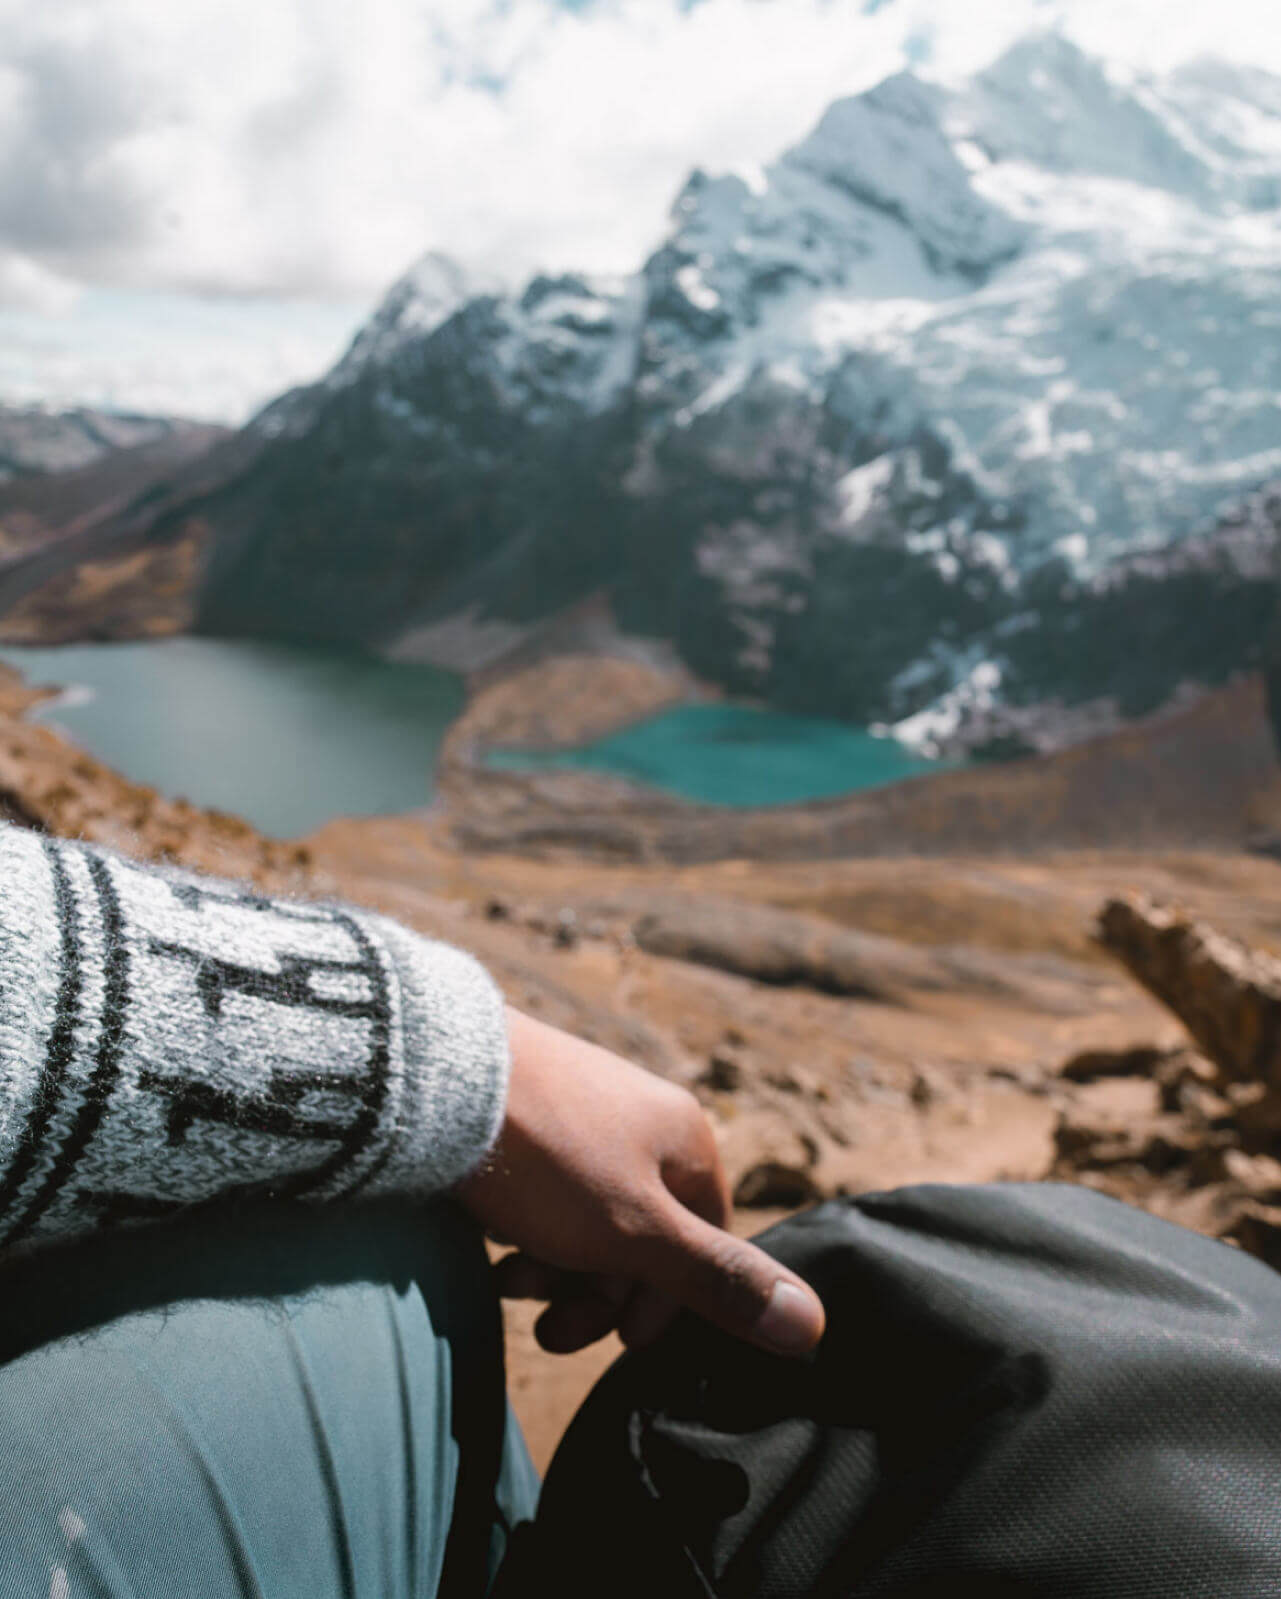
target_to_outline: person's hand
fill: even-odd
[[[731,1205],[711,1127],[693,1095],[597,1047],[509,1009],[512,1072],[505,1119],[497,1147],[483,1167],[459,1184],[456,1195],[494,1239],[517,1247],[497,1267],[503,1295],[550,1301],[536,1326],[540,1343],[556,1353],[576,1350],[617,1328],[625,1344],[644,1344],[658,1335],[681,1307],[687,1307],[726,1331],[777,1353],[800,1355],[817,1345],[825,1326],[822,1305],[808,1285],[758,1249],[726,1232]]]

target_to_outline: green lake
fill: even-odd
[[[894,738],[876,736],[847,724],[745,707],[711,703],[689,705],[670,710],[579,749],[551,754],[516,751],[494,751],[490,763],[511,769],[567,767],[628,777],[703,803],[743,807],[792,803],[885,785],[938,768],[940,764],[916,756]]]
[[[31,682],[59,684],[66,692],[36,713],[128,777],[201,805],[235,812],[274,836],[297,836],[334,817],[397,813],[429,804],[437,751],[464,698],[458,678],[433,668],[388,663],[364,654],[232,640],[184,637],[159,641],[0,650]],[[673,709],[581,749],[550,755],[500,750],[489,757],[495,766],[524,769],[555,766],[616,773],[703,803],[753,807],[814,799],[886,784],[935,768],[894,741],[843,724],[716,703]]]
[[[274,836],[296,836],[340,815],[390,814],[429,804],[434,761],[444,734],[462,706],[462,686],[453,675],[430,668],[390,664],[362,654],[241,641],[183,637],[158,641],[0,649],[0,657],[19,668],[31,682],[56,684],[68,691],[37,713],[124,775],[200,805],[232,811]]]

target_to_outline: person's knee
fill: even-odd
[[[195,1299],[271,1300],[356,1282],[421,1283],[426,1298],[441,1298],[441,1317],[492,1321],[497,1314],[481,1235],[467,1215],[445,1199],[415,1204],[388,1201],[346,1209],[264,1204],[195,1213],[167,1222],[43,1250],[0,1264],[0,1363],[56,1339],[99,1327],[119,1317]]]
[[[304,1571],[316,1593],[344,1591],[344,1564],[399,1575],[386,1592],[430,1592],[448,1548],[453,1566],[479,1570],[487,1549],[505,1414],[500,1323],[482,1240],[470,1219],[448,1204],[330,1212],[269,1209],[143,1234],[83,1251],[69,1249],[0,1274],[0,1305],[24,1304],[29,1324],[20,1338],[8,1309],[1,1314],[8,1347],[0,1376],[0,1521],[22,1528],[12,1558],[36,1565],[58,1557],[67,1525],[78,1527],[77,1558],[100,1545],[124,1570],[145,1572],[152,1547],[183,1547],[185,1566],[211,1592],[223,1592],[228,1524],[241,1562],[257,1562],[263,1574]]]

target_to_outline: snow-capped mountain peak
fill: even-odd
[[[865,93],[836,102],[821,119],[814,131],[782,158],[790,168],[811,174],[858,202],[897,219],[914,234],[932,267],[977,278],[1018,251],[1023,229],[974,191],[969,172],[943,129],[944,94],[905,70]]]
[[[361,328],[329,380],[344,384],[369,365],[378,365],[393,356],[407,341],[427,336],[467,301],[498,286],[466,271],[457,261],[438,251],[427,252],[390,287],[371,319]]]
[[[1248,90],[1242,70],[1208,63],[1164,78],[1148,77],[1098,61],[1059,33],[1036,33],[1019,40],[954,96],[948,114],[950,137],[974,141],[989,161],[1016,161],[1040,169],[1044,174],[1115,179],[1165,191],[1203,207],[1258,205],[1260,198],[1251,169],[1281,154],[1281,80],[1260,73]]]
[[[482,298],[454,264],[432,256],[396,285],[328,383],[280,401],[255,424],[266,445],[246,494],[263,519],[255,538],[228,539],[209,583],[208,614],[222,625],[270,626],[277,610],[308,603],[307,629],[384,640],[462,613],[529,620],[606,589],[626,626],[674,640],[697,671],[739,690],[870,721],[908,717],[970,684],[1003,694],[1110,694],[1111,601],[1100,586],[1142,550],[1186,576],[1205,528],[1281,471],[1281,79],[1206,62],[1160,78],[1110,67],[1052,33],[1029,36],[972,79],[947,86],[905,72],[832,106],[806,138],[758,173],[693,174],[677,196],[666,237],[632,276],[614,282],[565,273]],[[1053,615],[1100,618],[1093,666],[1067,624],[1051,660],[1033,648]],[[1224,670],[1258,619],[1206,630],[1207,672]],[[1196,625],[1181,615],[1160,644],[1169,657],[1143,694],[1166,691]],[[1215,544],[1204,568],[1266,587]],[[263,494],[280,441],[278,495]],[[327,582],[317,549],[343,580]]]

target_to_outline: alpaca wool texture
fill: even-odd
[[[389,1194],[424,1195],[447,1188],[472,1170],[492,1147],[502,1117],[509,1062],[502,997],[472,957],[352,906],[263,897],[242,885],[140,864],[109,852],[0,824],[0,1248],[168,1214],[203,1202],[264,1195],[319,1202]]]

